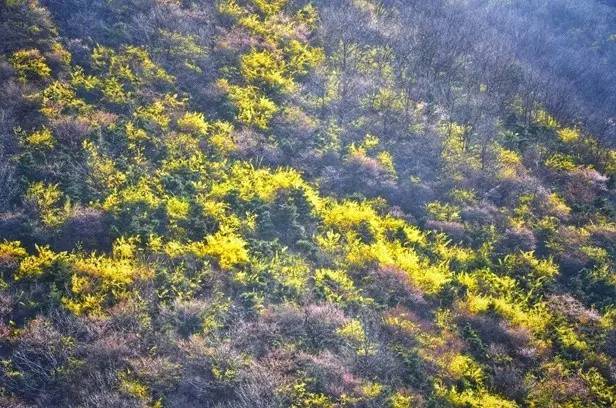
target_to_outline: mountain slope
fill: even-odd
[[[577,61],[614,61],[616,52],[608,37],[610,13],[593,1],[572,17],[573,4],[523,3],[338,0],[334,1],[6,0],[0,3],[0,137],[0,355],[0,406],[85,407],[426,407],[611,406],[616,402],[615,223],[616,152],[613,148],[613,75],[600,63],[589,73]],[[501,21],[516,21],[534,15],[536,29],[553,16],[543,32],[583,38],[570,49],[572,64],[556,63],[540,48],[534,49],[519,30],[506,30]],[[575,28],[581,14],[606,23],[584,33]],[[557,41],[544,41],[537,46],[564,47]],[[591,82],[598,90],[578,91]]]

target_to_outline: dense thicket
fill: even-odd
[[[558,1],[241,0],[1,0],[0,15],[0,407],[607,407],[616,405],[616,78],[612,68],[616,60],[616,9],[609,1]]]

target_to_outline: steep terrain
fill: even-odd
[[[0,9],[0,407],[608,407],[616,405],[616,76],[616,10],[610,2],[586,1],[389,0],[1,0]]]

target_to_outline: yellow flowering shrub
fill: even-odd
[[[268,51],[258,51],[254,50],[241,57],[241,64],[240,69],[243,76],[247,82],[257,85],[263,85],[283,90],[290,91],[294,89],[295,83],[286,74],[286,66],[282,58]]]
[[[237,191],[242,199],[249,201],[255,198],[268,202],[272,201],[280,190],[285,190],[300,189],[308,191],[310,190],[301,176],[298,172],[292,169],[282,169],[272,170],[260,168],[245,164],[237,163],[230,167],[229,176],[226,182],[213,186],[211,194],[214,197],[223,197],[228,193],[232,191]]]
[[[15,52],[10,56],[9,61],[16,72],[20,81],[25,82],[34,79],[46,79],[50,77],[52,72],[46,61],[45,57],[41,55],[40,51],[36,49],[29,49],[27,50],[20,50]]]
[[[258,88],[251,86],[245,87],[225,84],[225,82],[221,82],[223,89],[227,90],[230,99],[237,110],[237,117],[239,121],[249,126],[254,126],[263,130],[268,129],[270,121],[278,111],[278,106],[270,99],[261,93]]]
[[[292,75],[305,75],[322,61],[325,57],[323,50],[320,48],[312,47],[306,44],[296,40],[290,40],[285,49],[286,54],[289,55],[289,61],[287,69],[289,70]]]
[[[466,355],[456,355],[446,364],[446,368],[454,379],[459,380],[465,379],[479,385],[484,381],[484,374],[480,366],[470,357]]]
[[[193,134],[199,136],[205,135],[209,131],[210,125],[206,121],[204,116],[202,113],[186,112],[182,117],[177,120],[177,126],[181,131]]]
[[[278,13],[286,6],[288,0],[250,0],[251,3],[259,9],[262,13],[266,15],[270,15]]]
[[[130,290],[133,284],[140,281],[144,281],[152,277],[152,271],[137,261],[137,238],[120,238],[114,242],[111,257],[94,254],[87,256],[72,256],[70,264],[70,293],[62,299],[64,306],[72,312],[79,315],[86,314],[100,315],[104,313],[104,307],[130,296]]]
[[[356,350],[357,354],[362,355],[367,355],[373,353],[372,347],[369,342],[363,326],[359,320],[353,319],[336,330],[336,334],[340,337]]]
[[[560,140],[565,143],[572,143],[578,140],[579,140],[580,136],[579,130],[572,128],[562,128],[557,131],[557,134]]]
[[[12,261],[20,260],[28,255],[27,251],[25,249],[19,241],[5,241],[0,242],[0,264]]]
[[[541,126],[548,128],[554,129],[558,127],[558,121],[552,116],[544,109],[540,109],[534,112],[535,123]]]
[[[328,227],[333,228],[343,233],[356,232],[359,227],[363,224],[368,226],[371,232],[375,235],[379,235],[381,232],[380,224],[376,212],[367,202],[344,201],[339,203],[333,203],[328,208],[323,211],[322,217],[324,225]]]
[[[172,220],[181,220],[186,219],[189,214],[190,208],[190,203],[184,199],[177,197],[172,197],[167,200],[167,213]]]
[[[389,408],[412,408],[414,400],[412,396],[401,392],[397,392],[391,396],[389,400]]]
[[[210,256],[215,258],[221,268],[226,270],[249,262],[249,255],[246,247],[246,243],[242,237],[231,231],[225,230],[221,230],[216,233],[207,237],[205,243],[196,247],[196,254],[203,256]]]
[[[57,272],[58,269],[62,270],[68,261],[68,256],[65,252],[57,253],[46,246],[40,246],[36,245],[36,254],[23,257],[15,276],[15,280],[28,279],[34,279],[42,277],[50,273]]]
[[[51,131],[47,128],[43,128],[26,136],[24,140],[25,144],[32,147],[37,149],[48,150],[53,149],[56,142]]]
[[[359,293],[353,282],[346,272],[341,270],[325,269],[317,269],[315,272],[314,279],[315,285],[318,291],[322,294],[324,298],[333,303],[341,303],[343,304],[355,302],[362,302],[366,301]]]
[[[67,208],[65,208],[65,202],[64,195],[57,185],[47,184],[40,182],[36,182],[31,184],[26,193],[27,200],[33,204],[39,212],[42,221],[46,226],[51,227],[56,226],[62,223],[67,213]]]

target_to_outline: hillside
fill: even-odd
[[[613,407],[616,403],[616,70],[616,5],[609,1],[575,0],[0,0],[0,407],[214,407],[218,408],[461,407]]]

